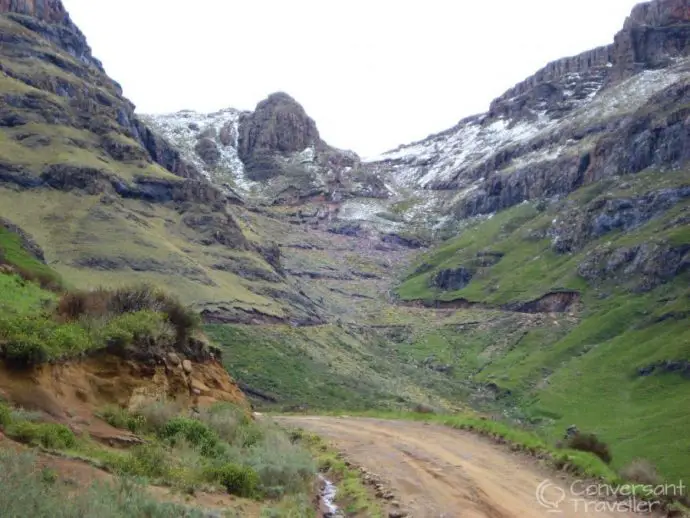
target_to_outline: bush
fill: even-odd
[[[12,420],[12,411],[5,403],[0,403],[0,428],[4,428],[11,424]]]
[[[221,483],[226,489],[229,494],[249,498],[254,497],[258,495],[259,482],[259,476],[253,469],[249,467],[231,463],[228,463],[221,466],[209,469],[207,475],[211,480]]]
[[[203,409],[200,413],[199,420],[212,430],[223,440],[230,444],[236,444],[240,446],[247,447],[252,445],[261,440],[262,436],[261,428],[246,415],[242,409],[230,404],[219,404],[207,409]]]
[[[192,331],[201,325],[201,318],[199,314],[191,309],[184,306],[178,301],[174,299],[168,298],[164,308],[164,312],[167,316],[168,321],[172,324],[176,331],[178,340],[183,340],[189,337]]]
[[[37,411],[33,411],[27,410],[23,408],[16,408],[11,411],[11,415],[10,417],[12,422],[22,421],[37,422],[42,421],[45,415],[41,412]]]
[[[200,448],[201,454],[208,457],[213,457],[222,454],[220,441],[218,435],[214,432],[205,424],[198,420],[182,417],[177,417],[170,420],[160,432],[160,436],[170,440],[174,446],[176,439],[182,438],[193,445]]]
[[[161,345],[165,342],[172,341],[172,337],[169,331],[165,324],[165,317],[163,314],[154,312],[149,310],[144,310],[136,312],[120,315],[110,320],[100,332],[100,337],[107,345],[122,347],[132,345],[144,345],[150,342]]]
[[[153,286],[145,284],[144,285],[122,288],[111,292],[108,305],[110,312],[117,314],[134,313],[142,311],[150,311],[159,312],[163,310],[165,303],[166,295]]]
[[[113,427],[121,429],[126,429],[134,433],[138,433],[145,429],[146,425],[146,420],[144,416],[136,414],[131,414],[125,409],[114,406],[108,406],[97,416],[104,420]]]
[[[635,459],[628,465],[621,470],[621,476],[627,481],[645,485],[655,486],[661,484],[662,480],[654,465],[648,461],[643,459]]]
[[[610,464],[612,460],[608,445],[602,441],[594,434],[587,434],[577,433],[568,439],[565,443],[566,448],[593,453],[594,454],[607,464]]]
[[[124,315],[133,313],[150,312],[164,314],[166,319],[175,329],[180,337],[187,337],[191,331],[200,325],[200,318],[197,313],[181,304],[179,300],[150,285],[140,285],[132,287],[124,288],[113,291],[102,289],[91,291],[76,291],[63,294],[58,304],[57,314],[65,320],[74,321],[86,316],[92,318],[110,315]]]
[[[179,415],[182,408],[178,403],[162,401],[157,401],[137,408],[135,413],[143,419],[146,429],[159,433],[164,429],[168,422]]]
[[[43,363],[51,359],[80,354],[93,346],[93,342],[88,332],[79,325],[71,323],[61,324],[43,315],[37,315],[31,316],[19,315],[0,317],[0,343],[4,343],[2,350],[4,357],[12,363],[25,366]]]
[[[121,455],[113,455],[106,459],[105,463],[117,473],[121,475],[125,475],[155,478],[161,478],[166,476],[170,470],[170,462],[166,452],[159,444],[143,444],[131,448],[127,454]]]
[[[19,442],[36,446],[41,446],[52,449],[66,449],[73,448],[78,443],[74,434],[68,427],[63,425],[50,423],[37,423],[26,421],[10,423],[6,428],[5,432],[11,438]]]
[[[75,321],[85,316],[95,317],[107,315],[108,309],[108,305],[109,293],[103,289],[98,289],[93,291],[82,291],[68,292],[63,294],[60,299],[56,310],[58,315],[63,319],[69,321]]]
[[[297,493],[303,491],[311,482],[317,470],[316,465],[310,453],[298,443],[293,443],[285,433],[277,429],[270,429],[264,432],[263,440],[243,451],[241,456],[243,463],[254,469],[259,476],[262,490],[270,497],[278,497],[286,493]]]
[[[0,450],[0,506],[3,518],[68,518],[81,517],[118,518],[144,517],[151,518],[201,518],[205,513],[171,504],[158,503],[148,497],[141,489],[130,482],[122,481],[116,486],[103,484],[92,486],[85,491],[75,495],[73,489],[64,485],[55,477],[55,473],[38,469],[33,455],[25,453],[19,454],[10,450]]]

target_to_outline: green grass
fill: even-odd
[[[0,264],[7,264],[16,268],[18,272],[28,278],[39,280],[44,286],[59,286],[61,282],[59,275],[48,266],[35,257],[29,252],[23,248],[20,236],[10,231],[0,224]]]
[[[635,289],[637,279],[623,276],[591,286],[577,275],[577,267],[588,253],[665,241],[676,247],[690,244],[688,225],[670,224],[686,213],[690,204],[684,200],[629,233],[613,232],[585,245],[581,251],[560,255],[551,250],[550,239],[533,239],[534,233],[549,227],[563,205],[541,211],[527,203],[474,223],[468,230],[420,258],[398,290],[401,299],[467,299],[493,305],[534,299],[547,292],[567,288],[581,292],[584,309],[578,318],[562,314],[514,328],[513,339],[494,323],[479,327],[489,340],[481,340],[480,333],[437,330],[427,334],[419,334],[397,349],[418,360],[426,355],[434,355],[440,361],[454,366],[455,372],[478,384],[495,383],[512,396],[493,405],[533,424],[548,438],[559,437],[567,426],[574,423],[584,430],[594,432],[610,445],[616,470],[638,457],[647,458],[670,480],[687,477],[688,451],[679,430],[690,426],[684,402],[690,400],[690,384],[678,374],[658,374],[640,378],[638,369],[663,360],[690,360],[690,303],[687,272],[647,293]],[[648,172],[620,181],[605,181],[580,189],[568,198],[580,206],[609,198],[639,196],[657,189],[688,185],[688,170],[668,173]],[[462,266],[474,268],[475,276],[468,287],[451,293],[430,288],[429,280],[438,270]],[[504,254],[496,264],[476,263],[480,253],[488,251]]]
[[[96,169],[125,180],[131,180],[137,177],[156,177],[174,181],[181,181],[181,179],[157,165],[141,159],[127,162],[115,160],[99,148],[100,145],[91,132],[77,130],[68,126],[53,126],[42,123],[33,123],[21,127],[20,130],[0,130],[0,153],[6,157],[12,157],[12,163],[23,167],[36,174],[40,174],[49,165],[59,164]],[[14,138],[20,133],[25,134],[29,132],[33,135],[46,138],[46,144],[28,146]],[[84,148],[74,145],[74,140],[88,146]]]
[[[0,214],[32,235],[45,251],[47,260],[70,287],[88,289],[97,286],[115,287],[145,283],[150,283],[177,294],[185,303],[207,306],[240,307],[250,311],[256,309],[270,315],[284,316],[286,302],[256,294],[253,288],[261,283],[245,280],[232,273],[211,268],[217,263],[241,263],[251,260],[266,265],[256,252],[234,250],[220,245],[202,246],[198,243],[198,232],[182,224],[182,217],[174,208],[125,199],[111,205],[101,204],[101,197],[53,190],[33,190],[17,191],[0,187]]]
[[[209,325],[204,330],[222,348],[224,365],[235,378],[276,398],[276,403],[256,400],[259,407],[282,408],[306,407],[324,409],[345,407],[359,409],[378,407],[398,408],[411,407],[418,403],[427,403],[433,398],[437,404],[452,407],[450,402],[441,397],[432,396],[433,391],[424,386],[430,383],[440,387],[447,383],[447,378],[432,371],[420,371],[416,365],[399,362],[397,350],[391,349],[384,337],[374,332],[365,334],[343,327],[329,325],[298,328],[279,326]]]
[[[98,516],[102,518],[199,518],[205,515],[199,510],[195,510],[172,504],[156,502],[146,495],[143,488],[124,480],[111,484],[97,484],[83,488],[78,494],[74,495],[74,487],[66,481],[60,480],[54,472],[39,468],[35,457],[29,453],[17,453],[10,450],[0,450],[0,485],[4,489],[0,494],[0,507],[5,518],[22,518],[29,516],[40,518],[72,518],[76,516]]]
[[[577,275],[577,267],[588,253],[600,247],[628,246],[647,241],[658,242],[665,240],[676,246],[690,243],[690,234],[686,225],[667,226],[671,221],[690,207],[690,201],[681,201],[665,213],[628,233],[613,232],[589,243],[584,249],[573,254],[558,254],[551,249],[551,239],[530,237],[550,227],[553,219],[557,218],[568,202],[582,204],[598,199],[637,196],[664,188],[685,186],[690,183],[690,170],[666,173],[650,172],[627,179],[622,186],[606,180],[576,191],[563,203],[542,213],[532,204],[523,204],[503,211],[488,219],[481,219],[462,232],[459,237],[452,239],[419,258],[415,266],[396,292],[404,300],[453,300],[461,298],[492,304],[499,304],[532,300],[552,290],[567,289],[582,291],[589,289],[586,282]],[[470,285],[461,290],[444,292],[431,287],[430,280],[439,270],[460,267],[470,268],[475,274]],[[504,254],[493,266],[482,263],[480,256],[486,252]]]

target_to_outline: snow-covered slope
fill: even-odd
[[[544,83],[527,94],[502,99],[500,109],[465,119],[453,128],[420,141],[364,160],[369,171],[383,178],[397,196],[390,203],[399,202],[402,197],[410,200],[400,217],[410,221],[425,218],[433,226],[452,220],[483,213],[489,213],[529,199],[566,193],[579,183],[593,159],[593,153],[600,139],[621,127],[657,95],[673,85],[690,77],[690,62],[686,59],[675,59],[667,68],[642,71],[620,82],[608,81],[606,72],[611,66],[605,65],[581,74],[569,73],[560,79]]]
[[[410,188],[435,189],[464,187],[483,177],[482,173],[507,172],[538,161],[551,161],[573,153],[579,155],[591,142],[582,142],[577,133],[594,134],[597,129],[611,121],[632,113],[645,104],[652,96],[679,80],[690,75],[687,61],[681,61],[670,69],[645,71],[611,88],[602,89],[602,82],[584,98],[572,104],[568,111],[546,107],[539,111],[533,110],[518,117],[479,115],[463,120],[454,128],[426,139],[364,160],[380,174],[387,175],[393,184]],[[514,156],[503,161],[498,157],[505,152]],[[578,74],[571,74],[569,80]],[[566,97],[570,92],[564,91]]]
[[[139,115],[149,126],[175,146],[181,153],[186,161],[190,162],[201,172],[216,184],[228,186],[242,194],[248,193],[256,183],[246,178],[244,166],[238,155],[239,121],[241,112],[231,108],[207,114],[186,110],[171,114],[149,115]],[[198,152],[204,144],[208,147],[207,155]]]

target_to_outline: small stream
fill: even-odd
[[[337,490],[336,486],[322,475],[319,475],[319,478],[322,483],[322,487],[321,496],[323,516],[325,518],[338,518],[342,517],[335,503],[335,501]]]

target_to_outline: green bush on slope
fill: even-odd
[[[173,347],[185,343],[199,324],[199,320],[193,311],[181,305],[176,299],[148,286],[140,286],[110,291],[101,289],[90,292],[65,292],[54,305],[55,296],[31,282],[23,281],[17,275],[0,275],[0,352],[5,359],[17,365],[27,366],[64,358],[75,357],[87,352],[111,346],[122,347],[146,347],[150,345]]]
[[[159,479],[173,485],[194,488],[206,483],[219,484],[230,493],[243,497],[274,498],[305,493],[310,487],[315,475],[315,466],[308,452],[297,444],[293,444],[285,433],[271,425],[254,422],[240,409],[228,404],[218,404],[203,410],[194,417],[182,415],[174,404],[159,402],[142,408],[133,413],[108,409],[101,414],[111,425],[134,429],[139,433],[148,434],[149,444],[138,447],[129,454],[107,455],[101,459],[117,473]]]

